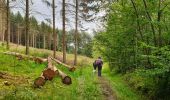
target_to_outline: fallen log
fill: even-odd
[[[72,84],[72,82],[71,78],[64,73],[62,71],[58,70],[59,71],[59,75],[61,78],[63,83],[68,85]]]
[[[55,68],[52,64],[51,58],[49,56],[47,60],[48,62],[47,68],[43,71],[43,76],[44,76],[46,80],[52,80],[57,74],[58,76],[59,71],[58,73],[58,69]]]
[[[40,88],[40,87],[45,85],[46,81],[44,76],[43,75],[42,73],[41,76],[35,79],[34,84],[35,89],[36,88]]]
[[[71,71],[75,71],[76,68],[73,66],[65,65],[67,64],[63,63],[60,61],[54,58],[50,57],[50,58],[58,64],[60,64],[68,68],[70,72]]]
[[[48,60],[43,58],[37,57],[35,57],[22,54],[14,52],[4,52],[4,54],[11,55],[12,55],[18,58],[18,60],[20,60],[27,59],[32,60],[38,63],[42,63],[47,61]]]
[[[61,71],[56,68],[56,67],[52,65],[51,57],[48,57],[47,62],[48,60],[48,64],[46,69],[42,72],[41,76],[36,79],[35,79],[34,83],[34,87],[37,88],[42,87],[40,86],[44,86],[44,85],[47,80],[51,80],[57,75],[59,75],[61,78],[63,83],[68,85],[72,83],[71,78]]]

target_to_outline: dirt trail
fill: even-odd
[[[103,96],[104,94],[104,99],[107,100],[117,100],[117,99],[116,95],[112,89],[110,84],[109,84],[108,80],[104,79],[106,78],[100,77],[99,78],[99,82],[102,92]]]

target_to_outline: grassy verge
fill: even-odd
[[[30,47],[29,49],[30,55],[35,56],[44,57],[45,58],[49,56],[49,55],[53,55],[53,51],[52,50],[42,49],[34,48]],[[25,46],[24,46],[13,44],[11,42],[10,46],[10,50],[9,51],[19,52],[20,53],[25,54]],[[78,62],[78,65],[81,66],[83,64],[88,64],[86,63],[91,64],[93,61],[93,59],[89,58],[84,56],[78,55],[78,60],[77,58]],[[74,54],[67,54],[67,58],[66,56],[67,60],[68,64],[69,62],[73,62],[74,60]],[[62,59],[62,52],[60,52],[56,51],[56,54],[57,58]]]
[[[127,83],[123,80],[123,76],[119,74],[111,73],[107,65],[104,65],[103,70],[103,76],[107,79],[108,79],[110,84],[112,88],[115,92],[118,98],[118,100],[142,100],[145,98],[142,96],[127,85]]]
[[[102,100],[103,98],[101,94],[101,91],[99,87],[99,84],[95,84],[97,80],[97,78],[93,75],[92,71],[92,67],[88,66],[82,66],[77,68],[75,72],[69,72],[68,69],[60,65],[57,65],[57,67],[68,75],[72,78],[72,84],[68,86],[69,85],[64,85],[61,81],[60,77],[57,77],[51,81],[47,81],[45,85],[40,89],[34,89],[32,86],[35,78],[36,78],[41,74],[42,70],[46,67],[47,63],[41,64],[36,64],[35,62],[27,60],[23,60],[19,61],[15,57],[7,55],[5,55],[1,52],[3,52],[6,50],[1,48],[0,51],[0,63],[1,67],[0,68],[0,72],[4,72],[9,74],[11,78],[0,78],[0,99],[9,100],[38,100],[36,99],[43,100]],[[8,86],[4,85],[5,80],[12,84]]]

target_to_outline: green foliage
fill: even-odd
[[[114,71],[110,71],[108,66],[105,62],[103,69],[102,74],[103,72],[103,76],[107,77],[105,78],[108,79],[112,87],[112,88],[116,94],[116,95],[118,99],[119,100],[147,100],[147,98],[146,98],[136,91],[130,87],[127,83],[128,82],[123,80],[126,80],[123,78],[126,78],[122,75],[118,74]]]
[[[120,1],[114,1],[111,5],[108,12],[106,26],[106,30],[102,32],[102,31],[95,35],[93,42],[93,46],[94,54],[92,55],[101,55],[109,64],[111,70],[115,70],[119,73],[125,74],[126,78],[131,78],[127,79],[128,83],[137,90],[143,93],[148,93],[150,98],[155,99],[164,98],[168,98],[168,93],[170,92],[169,85],[170,81],[169,78],[170,68],[169,63],[170,65],[170,58],[169,35],[169,27],[168,29],[170,18],[169,20],[169,15],[170,11],[168,9],[169,5],[167,5],[167,1],[155,0],[124,0]]]

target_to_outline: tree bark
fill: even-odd
[[[32,36],[33,42],[32,40],[32,45],[35,49],[35,37],[34,32]]]
[[[139,15],[134,1],[132,0],[131,1],[131,2],[135,11],[135,13],[137,20],[136,19],[137,22],[138,30],[142,40],[144,42],[143,34],[142,33],[140,24],[139,19]]]
[[[158,26],[159,40],[159,47],[163,46],[162,45],[162,40],[161,33],[162,35],[161,24],[161,18],[162,14],[161,5],[161,0],[159,0],[158,9],[158,17],[157,22],[158,20]]]
[[[49,33],[48,38],[48,49],[51,50],[51,33]]]
[[[44,32],[43,41],[43,47],[45,50],[46,46],[46,37]]]
[[[76,0],[76,10],[75,23],[76,21],[75,26],[75,37],[74,35],[75,39],[75,44],[74,57],[74,65],[77,65],[77,38],[78,34],[77,36],[78,30],[78,0]]]
[[[60,64],[68,68],[70,72],[71,71],[75,71],[76,68],[74,66],[70,66],[65,64],[54,58],[50,58],[58,64]]]
[[[9,9],[10,11],[9,4],[9,0],[7,0],[7,9],[6,7],[7,11],[6,14],[7,12],[7,49],[9,49],[10,37],[10,25],[9,16],[10,12]]]
[[[152,21],[153,21],[149,12],[148,13],[148,8],[145,0],[143,0],[144,5],[147,16],[150,22],[151,27],[153,34],[154,41],[154,45],[157,46],[156,36],[155,31],[154,25],[153,25]]]
[[[55,23],[55,0],[53,0],[53,56],[55,59],[56,55],[56,36]]]
[[[66,34],[65,29],[65,0],[63,0],[63,10],[62,8],[63,12],[62,14],[63,16],[63,28],[62,41],[63,43],[62,47],[63,49],[62,48],[63,52],[63,63],[67,62],[66,61],[66,38],[65,40],[66,37],[65,32]]]
[[[26,55],[29,55],[29,0],[26,0]]]
[[[62,81],[63,83],[68,85],[72,84],[72,82],[71,78],[61,71],[59,69],[59,75],[62,79]]]
[[[45,85],[46,81],[44,76],[43,75],[42,73],[40,76],[41,77],[36,78],[34,81],[34,87],[36,88],[40,88],[40,87]]]
[[[19,31],[20,33],[19,27],[19,23],[17,26],[17,45],[19,45]]]
[[[16,56],[18,59],[18,60],[27,59],[32,60],[38,63],[42,63],[47,61],[48,60],[43,58],[37,57],[35,57],[22,54],[14,52],[4,52],[4,54]]]

